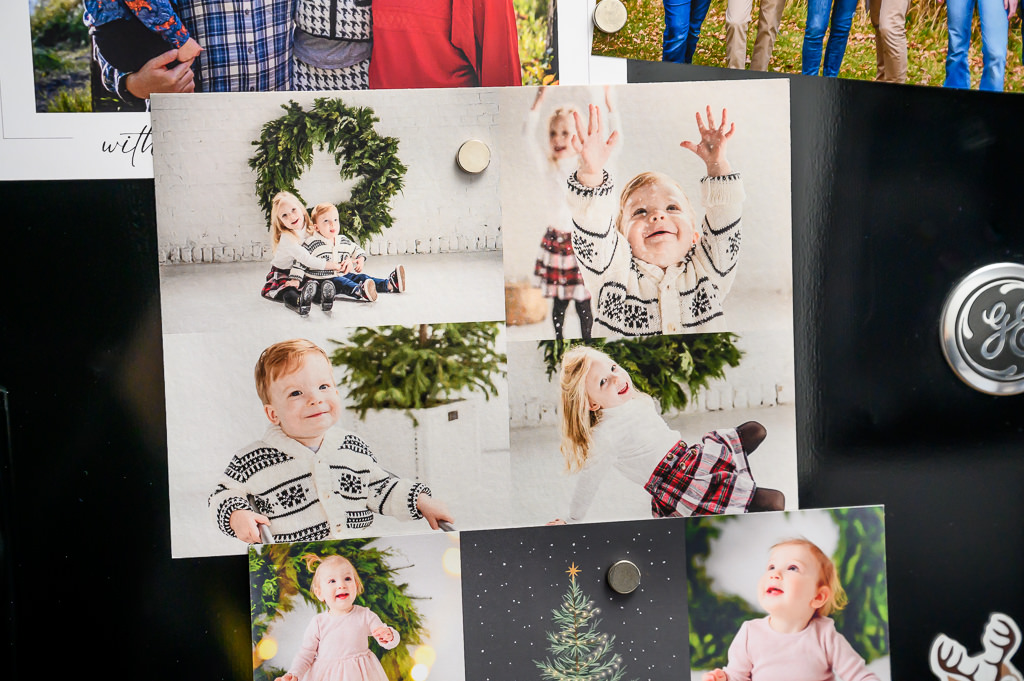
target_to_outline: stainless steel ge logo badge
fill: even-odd
[[[983,267],[969,274],[955,286],[944,305],[941,327],[942,348],[947,361],[960,378],[977,390],[994,395],[1012,395],[1024,392],[1024,264],[1000,263]]]

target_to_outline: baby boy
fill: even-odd
[[[364,440],[335,426],[340,416],[342,406],[329,359],[323,349],[308,340],[296,339],[274,344],[262,352],[255,369],[256,386],[270,425],[261,439],[239,450],[232,458],[208,502],[218,528],[226,534],[252,544],[260,541],[259,525],[268,525],[275,542],[309,541],[348,536],[371,525],[377,513],[404,519],[426,518],[431,528],[437,530],[439,521],[454,521],[443,504],[434,500],[425,484],[399,478],[380,467]],[[255,499],[255,509],[248,503],[249,494]]]

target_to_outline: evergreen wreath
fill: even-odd
[[[370,107],[350,107],[337,98],[317,98],[309,112],[294,101],[282,106],[288,113],[263,125],[259,140],[251,142],[258,149],[248,164],[256,173],[256,194],[270,224],[273,195],[281,191],[292,192],[306,206],[306,202],[298,193],[295,184],[312,164],[314,152],[325,149],[334,156],[342,181],[363,176],[354,186],[349,201],[337,204],[341,232],[362,245],[394,223],[389,211],[390,200],[403,188],[403,177],[408,168],[397,157],[397,138],[379,136],[373,125],[379,121]]]

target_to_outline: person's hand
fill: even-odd
[[[724,671],[720,669],[715,669],[705,673],[702,677],[701,681],[728,681],[728,677]]]
[[[453,517],[442,502],[435,500],[430,496],[424,493],[420,493],[417,498],[417,507],[419,511],[427,521],[431,529],[435,530],[439,529],[439,522],[444,521],[450,523],[455,522]]]
[[[261,543],[261,539],[259,529],[259,524],[270,526],[270,521],[266,516],[259,514],[247,509],[239,509],[232,512],[228,523],[238,539],[250,544]]]
[[[365,257],[361,256],[355,259],[352,266],[354,271],[357,273],[362,273],[363,269],[363,266],[365,262]]]
[[[394,637],[393,633],[390,627],[384,626],[373,631],[372,634],[377,641],[382,645],[386,645],[392,641]]]
[[[547,526],[564,525],[568,524],[564,520],[560,519],[555,519],[544,524]]]
[[[1008,17],[1012,17],[1017,10],[1018,0],[1003,0],[1004,8],[1006,11]]]
[[[190,62],[198,56],[203,49],[196,40],[190,37],[178,50],[177,59],[182,62]]]
[[[287,287],[298,287],[301,283],[297,280],[293,279],[289,279],[283,284],[282,288]]]
[[[545,94],[546,86],[540,86],[537,91],[535,99],[531,107],[531,111],[537,110],[539,107],[543,99]]]
[[[136,72],[129,74],[125,79],[125,86],[131,94],[140,99],[149,99],[153,92],[162,92],[188,93],[194,91],[194,75],[191,69],[191,60],[183,61],[173,68],[166,67],[178,58],[178,50],[170,50],[149,60]]]
[[[599,187],[603,179],[603,173],[604,167],[619,137],[618,131],[613,132],[608,138],[604,140],[600,108],[592,103],[589,107],[589,115],[588,124],[585,129],[579,112],[573,112],[576,132],[571,141],[574,150],[579,156],[579,164],[576,177],[581,184],[588,187]]]
[[[726,158],[726,142],[733,136],[736,125],[727,123],[727,110],[723,108],[721,122],[717,129],[713,122],[711,107],[707,106],[707,124],[706,127],[700,113],[696,113],[696,120],[701,139],[699,143],[688,141],[681,142],[680,146],[693,152],[705,162],[707,169],[707,175],[713,177],[731,174],[731,167]]]
[[[290,673],[286,673],[284,676],[278,677],[274,681],[298,681],[298,677]]]
[[[326,264],[326,268],[337,273],[344,274],[348,272],[348,267],[347,260],[342,260],[341,262],[333,261],[328,261]]]

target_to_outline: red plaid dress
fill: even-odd
[[[570,233],[548,227],[540,245],[540,252],[535,264],[535,278],[545,297],[566,300],[588,300],[591,296],[586,288],[573,251]]]
[[[700,444],[687,445],[682,439],[664,456],[644,486],[652,497],[652,514],[656,517],[704,515],[746,512],[756,487],[738,433],[733,429],[723,429],[705,433]]]

